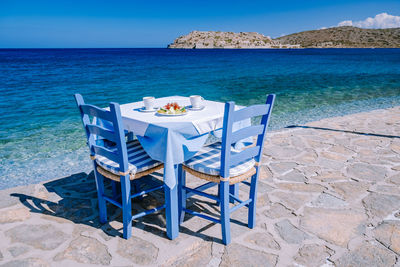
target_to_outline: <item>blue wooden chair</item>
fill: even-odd
[[[128,143],[126,140],[119,104],[115,103],[110,103],[110,111],[105,110],[92,105],[86,104],[80,94],[75,94],[75,98],[79,109],[86,134],[91,158],[93,162],[98,198],[100,223],[107,223],[107,214],[106,201],[122,209],[123,215],[123,237],[127,239],[131,237],[132,229],[132,220],[158,211],[166,207],[165,204],[155,208],[132,215],[132,199],[156,190],[164,189],[164,185],[154,187],[137,193],[131,194],[131,181],[142,177],[163,168],[163,164],[150,158],[137,140],[128,139]],[[112,196],[105,195],[104,178],[112,179],[113,185],[120,183],[120,195],[116,195],[114,187]],[[95,124],[93,119],[105,121],[107,125],[112,125],[111,129]]]
[[[178,182],[180,223],[182,223],[186,212],[190,214],[204,218],[216,223],[220,223],[222,227],[222,240],[225,245],[229,244],[231,240],[230,233],[230,214],[239,208],[244,206],[248,207],[248,228],[254,228],[255,224],[257,189],[257,183],[259,172],[259,165],[262,154],[264,140],[275,97],[275,95],[268,95],[266,104],[250,106],[234,112],[235,103],[231,102],[226,103],[223,127],[222,142],[217,143],[204,147],[195,156],[184,163],[179,170],[179,184]],[[194,194],[209,198],[216,201],[220,206],[220,218],[215,218],[186,208],[186,200]],[[232,127],[233,123],[257,116],[262,116],[260,125],[253,125],[233,132]],[[186,187],[185,176],[186,172],[209,182],[195,188]],[[253,137],[257,136],[255,145],[246,147],[241,150],[236,150],[232,148],[232,144],[249,137]],[[238,186],[240,182],[250,187],[249,199],[245,200],[238,199]],[[213,195],[203,192],[207,189],[218,184],[218,196]],[[230,204],[236,202],[240,203],[231,207]],[[251,177],[251,183],[245,181]]]

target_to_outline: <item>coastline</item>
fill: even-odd
[[[188,48],[192,49],[225,48],[251,49],[256,48],[266,49],[271,48],[365,48],[387,48],[391,47],[395,48],[399,48],[400,44],[398,39],[394,37],[400,33],[400,28],[392,28],[384,30],[380,29],[366,29],[349,26],[340,26],[338,27],[331,27],[323,29],[300,32],[282,36],[277,38],[272,38],[256,32],[242,32],[236,33],[232,32],[210,31],[193,31],[186,35],[181,36],[175,39],[173,43],[169,44],[167,48]]]
[[[220,50],[304,50],[311,49],[309,50],[317,49],[315,50],[326,49],[330,49],[335,50],[333,49],[343,50],[360,49],[392,49],[397,50],[395,49],[400,49],[400,47],[269,47],[271,48],[263,47],[249,47],[243,48],[225,47],[221,48],[217,47],[213,47],[191,48],[175,48],[167,47],[164,49],[183,50],[213,50],[211,49]]]
[[[272,137],[279,134],[283,132],[291,132],[297,129],[303,128],[307,128],[308,126],[319,125],[326,122],[333,122],[335,126],[335,121],[340,120],[349,119],[351,122],[351,117],[358,117],[360,116],[365,117],[374,116],[372,114],[389,112],[393,109],[400,109],[400,105],[394,106],[388,108],[368,110],[359,112],[351,113],[343,109],[342,111],[344,115],[323,117],[317,120],[313,120],[305,123],[292,123],[284,127],[272,129],[267,133],[268,137]],[[70,176],[65,174],[64,177],[58,177],[49,179],[35,183],[33,183],[4,188],[0,188],[0,192],[1,191],[7,190],[15,188],[21,188],[38,185],[64,178]],[[90,161],[84,157],[79,160],[87,161],[87,168],[75,173],[70,174],[72,177],[76,174],[82,174],[89,175],[92,171],[92,166]],[[327,124],[323,124],[327,127],[330,126]],[[82,148],[86,150],[86,147]]]
[[[308,117],[306,119],[304,116],[305,111],[301,111],[282,115],[272,114],[271,124],[269,126],[270,130],[268,135],[287,130],[290,127],[294,125],[309,125],[307,124],[318,122],[322,120],[354,115],[360,113],[367,113],[379,110],[384,110],[396,107],[396,103],[400,103],[400,95],[399,97],[395,97],[391,100],[383,99],[380,102],[379,99],[359,101],[355,101],[350,103],[340,105],[333,107],[325,107],[325,109],[315,109],[307,110]],[[0,182],[0,190],[4,190],[16,187],[39,184],[76,174],[77,173],[84,173],[89,174],[92,170],[92,165],[88,157],[88,152],[85,146],[71,153],[68,153],[67,157],[58,159],[59,165],[54,164],[54,158],[49,159],[50,164],[46,165],[42,164],[40,170],[47,169],[45,173],[46,176],[41,175],[31,169],[28,173],[34,174],[35,178],[24,176],[24,180],[19,181],[18,184],[8,182],[1,184]],[[24,181],[33,181],[33,183],[24,184]],[[370,110],[372,104],[375,108],[375,109]],[[280,122],[277,126],[275,122]],[[53,174],[57,172],[60,174]]]

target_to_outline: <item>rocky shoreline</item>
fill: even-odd
[[[178,238],[170,242],[165,235],[165,219],[163,213],[155,214],[134,222],[133,235],[130,240],[120,238],[122,225],[120,211],[109,206],[110,223],[101,226],[98,221],[96,191],[93,174],[80,173],[39,184],[0,190],[0,266],[85,266],[89,265],[116,266],[246,266],[251,263],[255,266],[322,266],[398,266],[400,254],[400,148],[400,106],[392,108],[377,110],[338,117],[330,118],[269,133],[265,145],[261,176],[258,188],[257,225],[252,231],[246,227],[247,210],[242,208],[232,214],[232,244],[225,247],[220,242],[220,227],[200,218],[187,216]],[[156,206],[162,201],[162,195],[151,193],[148,197],[134,204],[134,210],[139,211]],[[213,203],[205,201],[198,206],[192,205],[192,209],[204,209],[214,214],[216,207]],[[144,178],[155,183],[160,183],[161,173]],[[199,180],[188,176],[188,186],[195,186]],[[239,190],[241,199],[248,195],[248,188],[244,187]]]
[[[301,32],[283,36],[274,39],[255,32],[242,32],[238,33],[215,31],[193,31],[186,35],[178,37],[174,42],[168,45],[168,48],[193,49],[254,49],[293,48],[400,48],[400,28],[376,29],[364,29],[348,26],[343,26],[339,27],[333,27],[324,29]]]
[[[226,32],[200,31],[193,31],[187,35],[177,38],[172,44],[168,45],[168,48],[198,49],[213,49],[217,48],[232,49],[248,49],[283,48],[299,48],[299,45],[283,45],[278,41],[273,41],[270,37],[254,32],[239,32],[241,33]]]

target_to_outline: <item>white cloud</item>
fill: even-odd
[[[343,21],[339,23],[338,22],[338,26],[353,26],[353,22],[350,20],[347,20]]]
[[[373,18],[369,17],[365,20],[359,21],[346,20],[339,23],[338,26],[353,26],[363,28],[376,28],[374,29],[383,28],[395,28],[400,27],[400,16],[396,16],[390,15],[386,13],[380,13],[382,14],[378,14]]]

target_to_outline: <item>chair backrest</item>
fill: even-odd
[[[91,156],[92,158],[98,155],[100,155],[119,164],[119,170],[123,173],[128,170],[128,160],[126,143],[120,108],[119,103],[110,103],[109,107],[110,111],[89,104],[85,104],[83,97],[79,94],[75,94],[75,99],[80,112],[87,138]],[[104,140],[107,140],[115,144],[116,149],[110,150],[108,146],[106,146]],[[101,124],[107,124],[107,128],[100,125]]]
[[[221,159],[221,167],[220,174],[222,178],[229,178],[229,171],[231,167],[236,165],[241,162],[252,159],[254,159],[259,164],[262,154],[264,140],[273,106],[275,98],[274,93],[267,96],[266,104],[254,105],[235,111],[235,102],[228,102],[225,104],[225,108],[223,128],[222,138]],[[244,149],[238,153],[232,154],[231,149],[232,144],[249,137],[253,137],[257,135],[257,139],[255,145]],[[252,125],[235,131],[233,131],[232,127],[235,122],[253,118],[252,117],[262,116],[260,124],[256,125]]]

